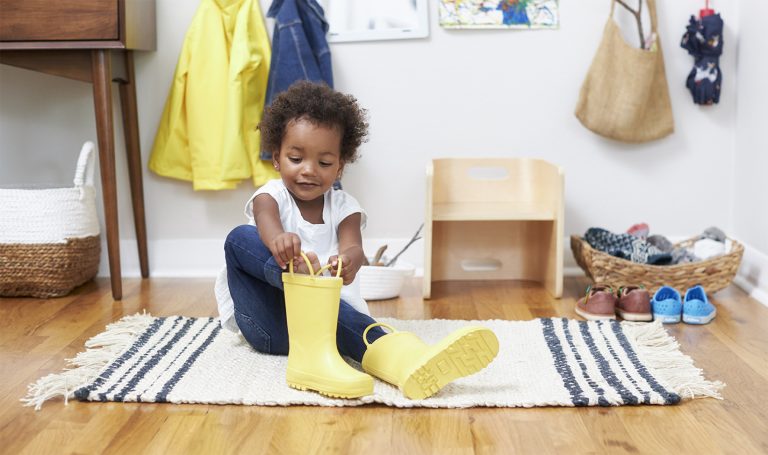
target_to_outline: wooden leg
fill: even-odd
[[[424,241],[424,259],[423,270],[422,293],[423,299],[431,299],[431,284],[432,276],[431,272],[432,258],[432,227],[433,223],[431,219],[427,218],[425,221],[424,233],[423,237]]]
[[[429,160],[426,171],[426,200],[424,226],[423,238],[424,242],[424,257],[423,270],[422,293],[423,299],[431,299],[432,261],[433,225],[433,182],[434,168],[433,161]]]
[[[99,152],[100,170],[107,240],[110,273],[112,292],[114,300],[120,300],[122,296],[117,203],[114,149],[114,139],[111,92],[111,71],[110,50],[92,50],[91,55],[91,63],[95,112]]]
[[[134,219],[141,273],[143,278],[149,278],[149,272],[147,242],[142,175],[142,167],[140,150],[137,105],[133,55],[131,50],[123,52],[127,80],[120,80],[119,89],[121,102],[124,134],[128,161],[128,167]]]
[[[562,219],[552,220],[548,238],[544,239],[547,246],[541,255],[545,260],[543,281],[546,288],[552,296],[558,299],[562,297],[563,252],[562,233]]]

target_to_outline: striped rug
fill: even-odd
[[[680,351],[677,343],[659,323],[638,324],[609,321],[590,322],[564,319],[539,319],[528,321],[397,320],[385,318],[380,320],[402,330],[414,332],[428,342],[434,342],[454,330],[468,324],[486,326],[495,332],[500,342],[500,354],[486,369],[472,376],[455,381],[430,398],[418,401],[406,399],[397,388],[376,380],[374,395],[354,400],[334,399],[288,387],[285,381],[286,357],[260,354],[252,349],[242,337],[221,328],[217,318],[156,317],[137,315],[123,318],[86,343],[88,349],[70,361],[72,368],[43,378],[31,386],[25,404],[39,408],[45,400],[59,396],[87,401],[231,404],[282,406],[297,405],[352,406],[373,403],[402,407],[465,407],[604,406],[650,404],[663,405],[676,404],[685,399],[707,396],[718,398],[722,383],[707,381],[691,359]]]

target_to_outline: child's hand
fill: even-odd
[[[330,271],[332,276],[336,276],[339,261],[338,258],[341,257],[342,268],[340,277],[343,279],[343,284],[346,285],[350,284],[354,279],[361,266],[361,264],[351,260],[349,256],[345,254],[335,255],[330,257],[328,263],[332,265]]]
[[[294,269],[295,273],[306,274],[310,273],[309,269],[306,263],[303,258],[299,254],[299,258],[294,260]],[[310,262],[315,273],[321,268],[317,254],[310,251],[305,252],[305,253]]]
[[[277,263],[281,268],[285,269],[288,263],[291,259],[295,259],[294,267],[304,262],[300,255],[301,249],[301,240],[297,234],[289,232],[284,232],[274,237],[269,248]]]

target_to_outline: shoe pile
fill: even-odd
[[[623,286],[614,291],[613,286],[602,284],[588,286],[584,297],[578,300],[575,309],[576,313],[588,320],[615,319],[617,316],[625,320],[643,322],[658,320],[664,323],[677,323],[681,321],[691,324],[707,324],[716,316],[716,308],[709,302],[704,288],[699,285],[689,288],[683,299],[677,290],[669,286],[663,286],[656,291],[652,298],[646,289],[641,286]]]
[[[637,223],[629,228],[626,233],[614,233],[602,228],[596,227],[589,228],[584,235],[584,240],[593,248],[611,255],[637,263],[655,265],[674,265],[707,260],[727,253],[730,249],[730,242],[723,231],[716,227],[709,227],[696,237],[695,243],[687,247],[674,244],[665,236],[658,234],[649,235],[650,231],[648,223]]]

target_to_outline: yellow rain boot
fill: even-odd
[[[499,348],[498,339],[492,331],[483,327],[465,327],[450,334],[434,345],[428,346],[414,334],[409,332],[399,332],[385,323],[375,323],[367,327],[363,335],[367,349],[362,360],[363,370],[398,387],[408,399],[423,399],[432,396],[449,383],[459,378],[473,374],[485,368],[496,356]],[[368,331],[375,326],[384,326],[392,332],[381,337],[369,344],[366,337]]]
[[[312,390],[331,397],[354,398],[372,394],[374,381],[372,377],[355,369],[345,362],[338,352],[336,341],[340,296],[343,281],[340,277],[341,261],[335,278],[320,276],[330,265],[325,266],[315,273],[306,255],[302,252],[302,256],[309,268],[310,275],[293,275],[293,260],[289,266],[289,272],[282,274],[284,286],[287,322],[289,338],[289,350],[287,372],[287,381],[289,386],[302,390]]]

